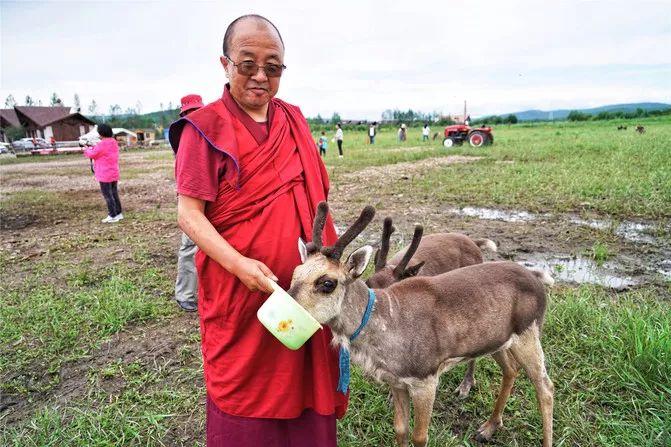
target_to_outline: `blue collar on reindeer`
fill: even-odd
[[[350,376],[350,351],[345,347],[341,346],[339,354],[339,368],[340,370],[337,390],[345,395],[349,386]],[[353,342],[358,337],[360,333],[367,324],[372,313],[375,301],[375,294],[372,289],[368,289],[368,293],[369,297],[366,309],[362,318],[362,322],[359,326],[349,338],[349,342]]]

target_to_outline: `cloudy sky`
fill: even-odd
[[[617,103],[648,101],[671,103],[671,1],[535,1],[375,1],[349,0],[333,2],[280,0],[160,1],[0,1],[0,108],[10,93],[23,105],[26,94],[47,104],[54,91],[70,106],[75,92],[80,96],[84,112],[94,98],[101,111],[108,112],[111,104],[118,104],[124,109],[140,104],[142,113],[177,104],[184,93],[200,93],[208,103],[220,96],[225,80],[219,61],[222,37],[229,22],[242,14],[257,13],[268,17],[279,29],[286,44],[285,71],[278,96],[301,107],[307,116],[339,114],[345,118],[379,119],[383,109],[411,109],[427,112],[459,113],[466,99],[472,116],[530,109],[581,108]]]

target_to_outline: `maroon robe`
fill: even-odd
[[[201,145],[222,155],[223,171],[214,200],[206,202],[205,214],[220,234],[243,255],[260,261],[267,265],[279,279],[279,284],[288,290],[293,269],[301,262],[297,247],[297,238],[310,239],[316,205],[327,198],[329,185],[326,170],[317,153],[307,124],[299,109],[277,99],[272,100],[273,112],[267,139],[260,144],[242,121],[230,109],[230,95],[226,90],[224,98],[199,109],[171,126],[170,140],[177,152],[177,167],[185,165],[193,148],[178,142],[187,121],[196,133]],[[299,350],[291,351],[274,338],[256,319],[256,312],[268,295],[262,292],[250,292],[241,282],[202,251],[197,251],[196,262],[199,274],[199,310],[206,386],[209,398],[220,410],[229,415],[259,418],[289,419],[298,417],[308,408],[319,414],[343,417],[347,406],[347,396],[337,392],[338,370],[337,349],[330,345],[332,336],[329,328],[319,331]],[[337,238],[330,218],[324,232],[324,244],[332,244]],[[178,193],[183,181],[177,168]]]

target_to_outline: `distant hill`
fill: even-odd
[[[549,111],[535,110],[529,110],[512,113],[517,117],[519,121],[542,120],[564,120],[572,110],[576,110],[580,112],[595,115],[601,112],[612,112],[616,111],[629,112],[635,111],[639,108],[645,110],[662,110],[671,109],[671,104],[645,102],[647,103],[616,104],[587,109],[561,109]],[[505,116],[510,115],[507,113],[498,116]]]

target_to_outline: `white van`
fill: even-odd
[[[89,146],[93,146],[97,144],[100,140],[100,136],[97,131],[97,124],[93,129],[87,133],[80,136],[78,141],[80,147]]]

